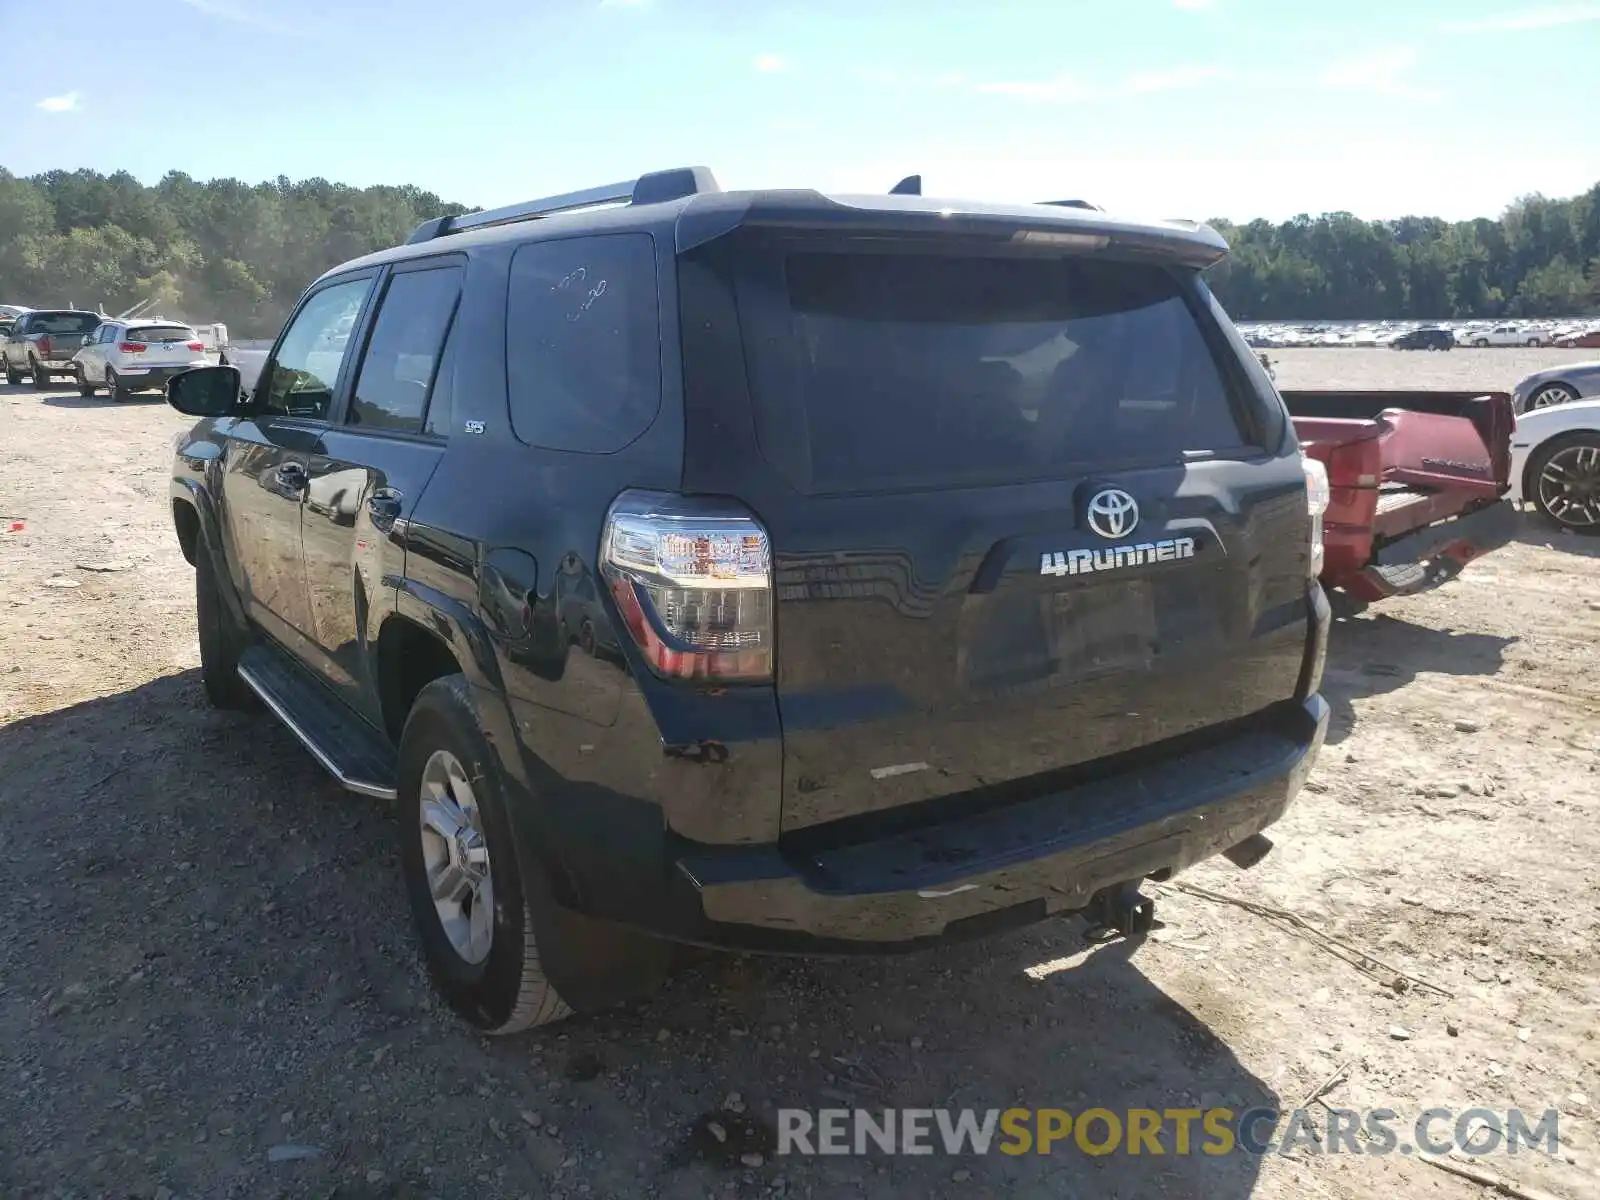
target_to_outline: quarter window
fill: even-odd
[[[521,441],[550,449],[607,454],[628,445],[650,426],[660,405],[660,343],[654,244],[647,234],[618,234],[533,243],[520,247],[512,260],[507,311],[508,384],[513,428]]]
[[[433,436],[448,437],[453,423],[458,334],[459,323],[453,320],[445,342],[426,412],[425,432]]]

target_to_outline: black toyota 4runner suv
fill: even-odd
[[[1307,473],[1282,401],[1199,277],[1227,248],[1206,226],[1131,222],[1076,205],[995,205],[795,191],[725,192],[696,167],[506,209],[426,222],[405,245],[334,268],[306,292],[247,395],[233,366],[195,368],[169,383],[170,403],[203,420],[178,443],[170,498],[178,537],[195,573],[204,687],[217,706],[269,708],[347,789],[396,801],[405,877],[425,957],[442,994],[480,1029],[504,1033],[644,993],[661,978],[672,941],[756,951],[832,953],[916,947],[1072,912],[1137,935],[1152,911],[1136,888],[1220,852],[1248,866],[1308,772],[1327,726],[1320,688],[1329,610],[1316,581],[1320,530]]]

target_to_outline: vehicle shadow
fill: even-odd
[[[129,407],[141,404],[166,404],[166,398],[162,393],[136,393],[121,402],[97,393],[93,396],[87,397],[74,394],[44,394],[42,402],[47,406],[73,409],[81,409],[111,407]]]
[[[1418,624],[1379,611],[1334,620],[1322,692],[1332,710],[1327,742],[1335,745],[1349,735],[1356,720],[1352,703],[1354,698],[1386,693],[1407,685],[1421,673],[1460,675],[1493,675],[1502,668],[1505,649],[1520,638],[1454,631]]]
[[[1053,920],[997,938],[902,957],[819,960],[696,955],[652,1001],[511,1039],[482,1039],[435,1001],[417,961],[389,811],[339,790],[271,717],[220,713],[206,707],[198,671],[191,670],[0,728],[0,832],[13,882],[1,891],[0,1028],[30,1072],[25,1087],[0,1089],[0,1150],[24,1195],[65,1177],[100,1190],[375,1195],[456,1194],[454,1181],[492,1181],[495,1194],[571,1192],[675,1198],[785,1188],[793,1195],[1250,1196],[1263,1160],[1245,1153],[1209,1154],[1197,1121],[1189,1154],[1177,1155],[1171,1125],[1162,1134],[1167,1154],[1085,1153],[1070,1136],[1045,1153],[989,1154],[774,1157],[779,1109],[863,1108],[988,1109],[1109,1109],[1125,1127],[1128,1109],[1277,1107],[1278,1098],[1228,1044],[1251,1020],[1208,993],[1196,1009],[1151,983],[1122,941],[1088,947],[1076,920]],[[117,1129],[134,1146],[164,1146],[160,1161],[110,1154],[84,1130]],[[268,1147],[311,1144],[303,1161],[269,1163]],[[129,1105],[152,1078],[160,1081],[159,1103]],[[1090,1146],[1106,1140],[1105,1122],[1092,1125]]]
[[[1600,557],[1600,536],[1578,534],[1545,520],[1535,512],[1523,511],[1515,537],[1515,541],[1531,546],[1553,550],[1582,557],[1595,558]]]

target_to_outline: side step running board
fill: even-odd
[[[241,657],[237,673],[330,774],[347,790],[382,799],[396,798],[394,751],[380,736],[335,699],[322,684],[275,646],[259,643],[248,648]]]

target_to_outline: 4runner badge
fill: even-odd
[[[1065,576],[1108,571],[1132,566],[1194,558],[1196,543],[1193,537],[1180,537],[1148,543],[1124,545],[1095,550],[1077,550],[1042,554],[1040,574],[1044,575]]]

